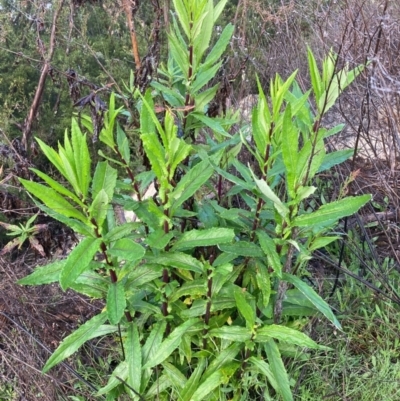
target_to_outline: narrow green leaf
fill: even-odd
[[[147,339],[145,344],[142,349],[142,364],[146,364],[152,359],[159,349],[162,342],[163,337],[166,327],[166,321],[161,320],[153,325],[152,329],[151,329],[149,337]]]
[[[71,139],[74,157],[74,164],[76,169],[76,173],[78,184],[85,199],[88,195],[89,186],[91,178],[90,170],[91,166],[91,162],[90,155],[86,139],[86,135],[82,134],[78,123],[76,119],[72,117],[71,128]]]
[[[253,356],[248,359],[248,362],[252,364],[261,374],[265,376],[273,388],[278,392],[278,388],[279,386],[272,372],[268,363],[263,360],[260,359]]]
[[[57,192],[51,188],[38,183],[19,178],[19,180],[27,190],[37,198],[41,200],[47,207],[67,217],[72,217],[77,219],[83,222],[87,222],[87,218]]]
[[[299,278],[295,276],[285,273],[283,273],[282,278],[286,281],[293,285],[308,298],[317,309],[330,321],[339,329],[341,329],[341,326],[328,304],[308,285]]]
[[[165,158],[165,152],[160,142],[156,133],[152,132],[153,133],[143,133],[141,136],[142,143],[147,156],[151,164],[153,170],[156,176],[160,180],[164,180],[168,177],[168,173]]]
[[[261,292],[262,298],[262,304],[264,308],[268,306],[269,304],[271,293],[271,284],[270,275],[267,269],[264,265],[260,263],[256,263],[256,279],[258,287]]]
[[[222,384],[227,384],[232,376],[236,371],[241,364],[238,362],[232,362],[232,363],[225,365],[219,370],[208,376],[206,380],[201,382],[198,388],[192,396],[191,401],[204,401],[209,394],[216,388]]]
[[[55,262],[42,266],[36,268],[33,273],[17,281],[18,284],[23,285],[38,285],[47,284],[55,282],[59,280],[60,273],[67,260],[60,260]]]
[[[184,233],[181,238],[177,241],[173,247],[173,250],[181,250],[192,249],[196,247],[212,246],[230,242],[232,242],[234,238],[234,232],[232,229],[222,228],[212,228],[214,229],[198,230],[192,230]]]
[[[174,302],[180,298],[180,297],[189,295],[192,298],[198,298],[207,294],[207,282],[203,279],[199,279],[197,280],[189,281],[185,283],[180,287],[174,291],[171,297],[169,297],[169,302]]]
[[[341,238],[342,237],[337,236],[333,236],[331,237],[321,237],[317,238],[313,241],[312,242],[308,249],[312,252],[318,249],[326,247],[329,244]]]
[[[220,68],[222,64],[222,59],[221,61],[214,65],[214,66],[203,69],[197,74],[195,79],[192,85],[192,91],[195,93],[199,91],[213,78],[214,78]]]
[[[322,172],[328,170],[332,167],[336,165],[340,164],[352,157],[354,153],[354,149],[345,149],[336,151],[325,154],[324,158],[317,172]]]
[[[174,216],[177,210],[183,203],[197,192],[202,186],[211,176],[213,172],[213,168],[210,163],[206,159],[189,170],[179,182],[173,191],[170,195],[171,203],[171,216]]]
[[[255,325],[256,313],[255,309],[252,306],[247,300],[244,294],[243,289],[235,285],[234,288],[234,295],[237,307],[241,315],[242,315],[246,322],[248,328],[253,329],[254,325]]]
[[[230,341],[241,342],[245,342],[250,340],[252,336],[252,330],[248,328],[239,326],[222,326],[222,327],[211,329],[209,332],[209,336],[212,337],[222,338]]]
[[[63,267],[60,276],[60,283],[61,287],[64,291],[69,288],[72,283],[86,270],[94,256],[98,250],[100,245],[102,241],[100,238],[85,238],[75,247],[68,257],[67,261]]]
[[[102,327],[101,325],[107,320],[107,316],[104,312],[95,316],[81,326],[75,331],[64,339],[48,360],[43,368],[43,372],[45,373],[54,366],[64,360],[78,350],[80,346],[90,339],[110,333],[115,331],[115,327],[109,326]]]
[[[186,384],[187,380],[185,376],[179,371],[179,369],[172,364],[168,362],[164,361],[162,365],[164,369],[164,374],[166,374],[177,391],[180,392],[184,385]]]
[[[107,241],[112,242],[125,237],[131,234],[134,230],[138,228],[139,224],[137,223],[124,223],[124,224],[116,226],[112,229],[104,236],[104,240]]]
[[[118,257],[124,260],[129,261],[139,260],[143,257],[145,253],[145,249],[141,245],[137,243],[133,240],[129,238],[121,238],[115,242],[112,248],[108,249],[108,253],[112,256]]]
[[[52,148],[46,144],[41,140],[39,138],[35,138],[39,145],[42,151],[50,162],[54,165],[61,174],[66,178],[66,173],[64,168],[63,163],[58,153]]]
[[[262,249],[267,258],[269,266],[273,268],[274,272],[276,273],[280,279],[282,275],[282,265],[280,257],[276,250],[276,246],[272,238],[270,238],[268,234],[264,231],[258,230],[257,232],[257,236],[259,240]]]
[[[224,252],[228,253],[232,253],[239,256],[250,257],[263,257],[264,255],[261,248],[257,245],[251,242],[243,241],[238,241],[232,244],[227,244],[219,245],[219,249]]]
[[[142,355],[138,329],[135,322],[128,322],[127,325],[127,330],[125,344],[125,348],[126,360],[128,363],[128,373],[127,382],[132,388],[138,392],[140,392],[141,385],[142,369]]]
[[[191,375],[180,392],[180,401],[190,401],[192,396],[199,386],[199,382],[203,372],[206,366],[207,362],[206,358],[200,358],[200,360],[199,360],[196,368]]]
[[[72,200],[78,204],[81,208],[85,208],[85,204],[81,202],[81,201],[75,194],[68,190],[65,186],[54,180],[50,177],[44,173],[36,169],[32,168],[30,170],[32,171],[41,178],[53,189],[62,195],[69,197]]]
[[[263,344],[268,358],[269,364],[275,380],[275,382],[279,384],[275,390],[281,395],[284,401],[293,401],[293,398],[287,373],[281,357],[278,347],[273,339],[272,339]]]
[[[105,191],[110,202],[113,196],[117,178],[117,170],[113,168],[109,165],[107,161],[103,162],[99,162],[96,167],[93,179],[92,186],[92,195],[94,199],[97,196],[101,190]]]
[[[355,213],[371,199],[371,195],[361,195],[363,196],[349,197],[321,206],[317,211],[310,213],[301,215],[295,218],[293,222],[293,226],[302,227],[322,227],[329,226],[335,223],[340,219]]]
[[[298,177],[296,175],[297,168],[298,148],[298,130],[294,125],[292,119],[291,107],[290,102],[286,107],[283,118],[282,137],[282,153],[283,161],[285,165],[286,169],[287,185],[289,196],[293,199],[295,196],[295,190]]]
[[[276,209],[280,215],[284,218],[289,214],[289,210],[287,207],[278,197],[273,191],[270,187],[265,180],[260,180],[254,177],[254,179],[258,187],[264,196],[265,196],[273,202]]]
[[[143,369],[150,368],[155,366],[161,363],[167,359],[171,354],[179,345],[181,341],[183,334],[194,325],[199,322],[200,319],[194,318],[186,321],[181,325],[175,328],[169,336],[164,340],[151,358],[151,359],[147,361],[143,367]]]
[[[182,27],[185,34],[186,34],[187,38],[190,38],[189,17],[188,11],[186,8],[185,4],[186,2],[182,0],[173,0],[173,2],[174,8],[178,16],[179,21]]]
[[[321,78],[315,58],[310,48],[308,48],[308,58],[309,68],[311,79],[313,89],[315,97],[318,103],[321,97],[323,89],[322,88],[322,82]]]
[[[90,219],[94,219],[97,223],[97,227],[101,228],[104,221],[107,215],[108,208],[108,204],[110,200],[105,190],[102,189],[96,196],[93,201],[90,207],[89,206],[89,211]]]
[[[111,324],[118,324],[124,314],[126,306],[126,301],[124,289],[124,285],[122,281],[117,282],[109,284],[107,298],[107,315],[109,320]]]
[[[206,58],[203,65],[208,66],[213,65],[216,61],[220,60],[221,57],[229,43],[231,38],[234,31],[234,27],[231,23],[225,26],[225,27],[213,48]],[[197,103],[197,98],[196,101]]]
[[[296,330],[284,326],[272,324],[257,329],[257,332],[254,341],[263,343],[268,341],[272,338],[285,342],[289,344],[293,344],[298,346],[305,347],[313,349],[326,349],[326,347],[318,345],[318,344],[306,335]]]
[[[117,142],[118,150],[122,156],[126,165],[129,165],[130,161],[130,148],[128,139],[125,133],[121,127],[120,124],[117,124]]]
[[[36,201],[34,201],[37,206],[49,216],[63,223],[73,229],[77,233],[81,234],[88,237],[96,237],[94,231],[93,226],[86,223],[86,224],[81,221],[75,219],[69,218],[55,211]]]

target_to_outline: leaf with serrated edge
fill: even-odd
[[[117,331],[117,326],[106,326],[102,327],[102,325],[107,319],[106,313],[102,313],[95,316],[81,326],[75,331],[64,339],[48,360],[45,365],[42,371],[45,373],[54,366],[68,357],[78,350],[81,345],[91,339]]]
[[[339,329],[341,329],[341,326],[328,304],[307,284],[300,279],[296,276],[291,275],[285,272],[282,276],[283,279],[293,285],[311,301],[314,306]]]
[[[290,387],[289,379],[284,365],[277,345],[276,345],[275,341],[271,339],[264,344],[264,346],[268,359],[269,364],[275,380],[279,385],[276,389],[282,397],[284,401],[293,401],[292,393]]]
[[[196,247],[217,245],[230,242],[234,239],[234,232],[232,229],[222,228],[212,228],[214,229],[198,230],[192,230],[184,233],[181,238],[177,241],[173,247],[174,250],[180,250],[191,249]]]
[[[154,354],[151,359],[147,361],[143,368],[144,369],[153,367],[159,364],[165,360],[179,345],[182,337],[185,332],[194,325],[199,322],[200,319],[194,318],[188,320],[181,325],[175,328],[169,336],[163,341]]]
[[[138,392],[140,392],[142,367],[142,358],[141,347],[138,330],[137,326],[135,322],[129,322],[127,325],[127,333],[125,343],[125,347],[126,359],[128,362],[128,375],[127,382],[132,388]]]
[[[272,338],[291,344],[303,347],[314,349],[327,349],[327,347],[321,346],[314,341],[306,335],[297,330],[291,329],[291,328],[279,325],[271,324],[258,329],[257,328],[257,333],[254,339],[255,342],[265,342]]]
[[[107,301],[107,312],[108,318],[111,324],[118,324],[123,316],[126,305],[126,301],[123,282],[119,282],[115,283],[111,283],[108,288]]]
[[[301,215],[295,218],[293,222],[293,226],[302,227],[315,227],[319,226],[323,227],[331,225],[336,222],[341,218],[354,214],[356,212],[371,199],[371,195],[361,195],[363,196],[351,197],[347,197],[338,201],[321,206],[317,211],[310,213]]]
[[[89,265],[95,254],[97,252],[102,241],[101,239],[89,238],[84,238],[73,250],[69,256],[66,263],[63,268],[60,275],[60,285],[64,291],[76,280],[79,275],[83,273]]]
[[[59,280],[60,273],[67,260],[61,260],[49,264],[44,266],[37,267],[34,272],[27,276],[17,281],[18,284],[23,285],[38,285],[47,284],[55,282]]]

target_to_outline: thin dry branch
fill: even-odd
[[[56,41],[56,33],[57,21],[59,17],[64,4],[65,0],[60,0],[59,4],[54,14],[52,24],[48,54],[44,59],[44,63],[42,67],[41,73],[33,101],[30,108],[28,115],[24,123],[23,129],[22,140],[22,145],[26,152],[28,152],[29,147],[31,139],[33,122],[37,115],[40,105],[45,86],[46,80],[51,67],[51,61],[54,53]]]

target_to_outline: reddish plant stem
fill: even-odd
[[[109,259],[107,253],[107,247],[106,245],[103,241],[100,245],[100,248],[105,260],[107,265],[109,266],[109,272],[111,283],[114,284],[118,282],[118,278],[116,272],[112,263]],[[95,233],[97,238],[101,238],[101,235],[99,231],[98,225],[95,219],[93,218],[92,217],[91,222],[95,228]],[[128,321],[133,321],[133,320],[132,316],[129,311],[125,311],[125,315]]]

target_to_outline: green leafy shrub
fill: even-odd
[[[325,349],[295,328],[296,319],[320,313],[336,326],[340,325],[329,306],[308,284],[300,279],[313,252],[339,238],[330,233],[340,218],[353,214],[369,200],[369,196],[346,197],[311,211],[308,204],[318,189],[311,185],[316,174],[348,158],[349,151],[326,153],[323,139],[341,130],[341,125],[328,131],[320,125],[322,116],[334,103],[343,89],[356,77],[358,70],[335,72],[335,58],[332,53],[324,60],[321,76],[311,51],[308,56],[313,89],[302,94],[293,74],[285,81],[278,76],[272,81],[268,101],[259,84],[259,101],[252,114],[253,140],[249,143],[239,134],[227,133],[234,120],[207,117],[206,111],[218,88],[207,88],[207,84],[219,68],[221,56],[230,40],[232,28],[227,26],[213,48],[207,53],[214,25],[226,1],[214,7],[212,0],[197,2],[175,0],[176,19],[169,36],[170,52],[167,66],[162,71],[166,80],[153,84],[153,90],[137,96],[140,119],[140,138],[151,169],[136,176],[130,167],[131,157],[127,136],[118,122],[118,115],[125,112],[115,107],[115,98],[112,94],[99,140],[115,155],[97,163],[93,174],[86,136],[73,119],[70,133],[57,151],[38,140],[43,153],[69,183],[67,188],[39,170],[33,170],[44,183],[20,180],[43,211],[74,229],[83,239],[67,258],[36,269],[32,274],[20,280],[20,284],[31,285],[59,282],[63,290],[70,288],[94,298],[105,299],[106,309],[82,325],[64,340],[46,363],[44,372],[71,355],[85,342],[99,336],[121,336],[121,361],[98,394],[112,400],[125,393],[135,400],[225,400],[270,399],[270,394],[277,394],[284,400],[292,400],[290,382],[280,354],[289,350],[305,348]],[[138,221],[118,223],[114,211],[115,202],[136,214]],[[242,146],[246,147],[255,160],[255,166],[246,166],[236,158]],[[162,123],[155,112],[154,97],[162,96],[167,106]],[[156,195],[147,199],[143,196],[150,182],[155,183]],[[123,195],[127,185],[122,168],[131,179],[129,186],[136,196]],[[312,92],[317,109],[314,115],[309,97]],[[201,134],[203,144],[196,143]],[[94,258],[100,252],[103,258]]]

